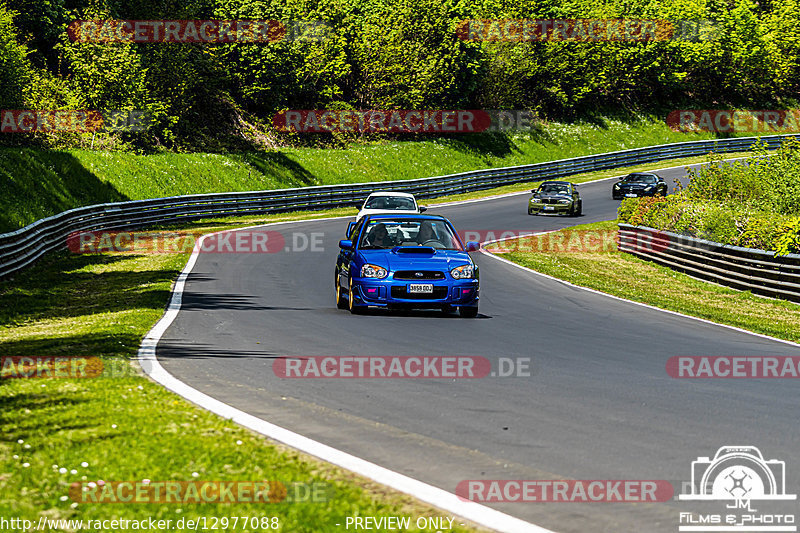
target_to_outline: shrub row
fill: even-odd
[[[258,0],[42,0],[0,0],[0,109],[54,109],[145,110],[153,121],[148,131],[119,135],[138,146],[214,149],[224,137],[269,143],[271,116],[282,109],[529,109],[548,120],[590,116],[598,110],[644,110],[663,118],[672,109],[710,106],[721,107],[781,108],[795,106],[800,85],[800,0],[757,2],[750,0],[527,0],[523,2],[503,0]],[[199,44],[76,43],[69,40],[66,27],[73,21],[101,19],[277,19],[289,22],[322,21],[326,29],[321,40],[312,30],[275,43]],[[467,41],[458,38],[463,21],[471,19],[642,19],[668,21],[679,27],[714,20],[707,30],[667,40],[629,41],[553,40],[517,42]],[[39,139],[59,146],[111,140],[84,134]],[[2,142],[24,142],[26,133],[2,138]]]
[[[789,140],[776,153],[768,158],[763,146],[756,146],[756,156],[740,162],[723,163],[719,155],[710,155],[709,164],[697,171],[691,171],[689,187],[667,197],[624,199],[618,211],[620,221],[630,224],[646,226],[727,244],[773,251],[780,255],[800,252],[800,140]]]

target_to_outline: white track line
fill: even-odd
[[[499,242],[531,236],[542,235],[564,230],[568,228],[546,231],[503,238],[482,242],[480,252],[492,258],[525,271],[560,283],[570,287],[576,288],[618,300],[677,316],[729,329],[735,331],[790,345],[798,348],[800,344],[793,342],[729,325],[718,323],[710,320],[692,316],[616,296],[605,292],[574,284],[569,282],[537,271],[523,266],[503,258],[488,250],[483,249],[483,246]],[[689,165],[681,165],[657,169],[649,172],[654,172],[702,164],[701,162]],[[613,179],[616,177],[609,177],[587,182],[591,183]],[[496,196],[492,198],[530,193],[522,192]],[[737,161],[745,158],[731,158],[723,161]],[[462,203],[470,203],[481,199],[468,201]],[[455,204],[440,204],[442,205],[456,205]]]
[[[186,281],[196,263],[203,242],[206,237],[228,231],[236,231],[248,228],[239,228],[204,235],[197,242],[190,258],[175,284],[170,302],[164,315],[143,340],[138,353],[138,360],[143,370],[149,377],[169,390],[198,405],[216,414],[296,449],[410,495],[434,506],[487,528],[508,533],[554,533],[551,531],[480,504],[462,499],[454,494],[357,457],[268,422],[224,403],[193,388],[174,377],[161,366],[156,356],[157,344],[179,313]],[[306,222],[310,220],[279,222],[252,227],[262,227],[274,225]],[[313,220],[328,220],[353,217],[334,217]]]
[[[143,339],[138,354],[138,361],[146,374],[156,382],[186,399],[218,415],[287,445],[405,493],[485,527],[509,533],[525,532],[530,533],[554,533],[548,530],[477,503],[463,500],[451,493],[328,446],[251,415],[213,398],[189,386],[168,373],[159,363],[156,356],[156,348],[159,341],[180,311],[185,283],[196,263],[203,240],[208,236],[221,233],[274,225],[307,222],[311,220],[333,220],[353,217],[346,216],[278,222],[212,233],[203,236],[197,243],[188,262],[176,281],[170,302],[164,315]],[[664,312],[725,327],[758,336],[794,345],[797,344],[763,335],[631,301],[588,288],[578,286],[518,265],[481,249],[486,255],[535,274],[575,287]],[[523,191],[475,199],[436,204],[430,207],[440,207],[467,204],[530,193]],[[690,165],[679,165],[655,170],[664,170],[684,167]],[[609,180],[617,176],[586,182],[590,183]]]
[[[680,317],[689,319],[725,328],[742,333],[790,345],[796,347],[800,347],[800,344],[790,341],[755,332],[729,325],[718,323],[710,320],[688,315],[682,313],[619,297],[605,292],[575,284],[537,271],[523,266],[501,257],[488,250],[481,248],[480,252],[487,256],[535,275],[555,281],[567,286],[580,289],[589,292],[605,296],[617,300]],[[484,242],[481,245],[519,238],[515,236]],[[534,234],[531,235],[541,235],[563,230],[552,230]]]

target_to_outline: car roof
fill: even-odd
[[[395,191],[378,191],[370,194],[369,197],[378,196],[399,196],[403,197],[414,198],[414,195],[410,193]]]
[[[544,181],[539,185],[550,184],[555,184],[572,185],[572,183],[567,181],[547,180],[548,181]]]
[[[411,213],[410,214],[402,213],[394,214],[388,213],[382,213],[378,214],[373,214],[365,215],[364,218],[368,218],[371,220],[380,220],[385,219],[389,220],[396,219],[429,220],[447,221],[442,215],[415,214]]]

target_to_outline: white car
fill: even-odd
[[[360,210],[356,217],[356,222],[362,217],[366,215],[377,214],[418,214],[427,210],[427,207],[418,205],[416,200],[413,194],[400,192],[386,191],[381,191],[370,194],[363,204],[359,205]]]

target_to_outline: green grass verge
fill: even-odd
[[[785,301],[762,298],[747,291],[739,291],[705,282],[616,250],[591,252],[578,250],[578,248],[545,249],[542,245],[528,243],[523,240],[519,244],[505,243],[506,248],[516,251],[502,254],[504,258],[542,273],[579,285],[631,300],[705,319],[796,342],[800,341],[800,305]],[[616,220],[578,226],[558,233],[566,233],[563,242],[569,242],[569,232],[589,230],[614,232],[617,228]]]
[[[132,255],[126,254],[76,255],[63,252],[46,255],[36,266],[0,284],[0,356],[62,356],[101,357],[117,374],[85,379],[0,379],[0,517],[31,519],[140,519],[150,517],[163,520],[194,519],[205,517],[278,517],[281,531],[302,532],[334,531],[349,516],[413,516],[442,516],[438,511],[398,493],[266,439],[187,402],[138,373],[136,365],[128,361],[136,355],[141,338],[162,315],[174,280],[187,261],[188,254]],[[318,486],[318,501],[305,502],[214,504],[117,504],[77,503],[68,497],[71,482],[137,481],[145,479],[156,481],[281,481],[292,495],[298,486]],[[197,223],[190,225],[194,231],[210,231],[270,221],[348,214],[355,212],[350,209],[311,214],[306,213]],[[219,531],[264,531],[254,527],[231,526]],[[474,531],[458,525],[455,531]]]
[[[435,511],[408,498],[264,439],[185,402],[142,376],[129,375],[78,380],[44,379],[0,380],[2,434],[0,443],[0,516],[92,519],[101,518],[198,518],[204,516],[279,516],[283,531],[324,531],[347,515],[435,515]],[[162,315],[172,283],[186,262],[187,255],[132,256],[116,254],[78,256],[61,253],[49,255],[10,282],[0,282],[0,356],[101,356],[108,365],[125,368],[137,351],[141,338]],[[229,480],[275,479],[291,487],[293,483],[324,483],[330,498],[327,502],[271,504],[267,509],[250,505],[115,505],[81,504],[74,508],[67,496],[70,482],[85,480],[189,480],[196,471],[198,479]],[[271,221],[355,214],[354,208],[318,212],[201,221],[181,227],[201,231],[214,231]],[[437,199],[442,202],[528,189],[529,185],[521,185]],[[625,172],[625,168],[574,176],[579,183]],[[690,158],[636,167],[649,168],[694,163],[704,158]],[[665,275],[674,277],[678,274],[661,268]],[[628,255],[617,261],[638,261]],[[687,278],[699,286],[719,289]],[[68,469],[63,475],[54,466]]]
[[[512,135],[478,134],[419,141],[401,141],[351,145],[347,149],[289,148],[271,152],[220,154],[196,153],[163,153],[151,155],[79,150],[51,151],[23,148],[0,148],[0,185],[5,194],[0,197],[0,232],[10,231],[70,208],[105,202],[141,199],[198,193],[226,192],[374,181],[421,178],[486,168],[519,165],[666,143],[712,138],[711,134],[673,132],[663,122],[647,119],[627,121],[605,120],[573,124],[548,123],[540,130]]]

